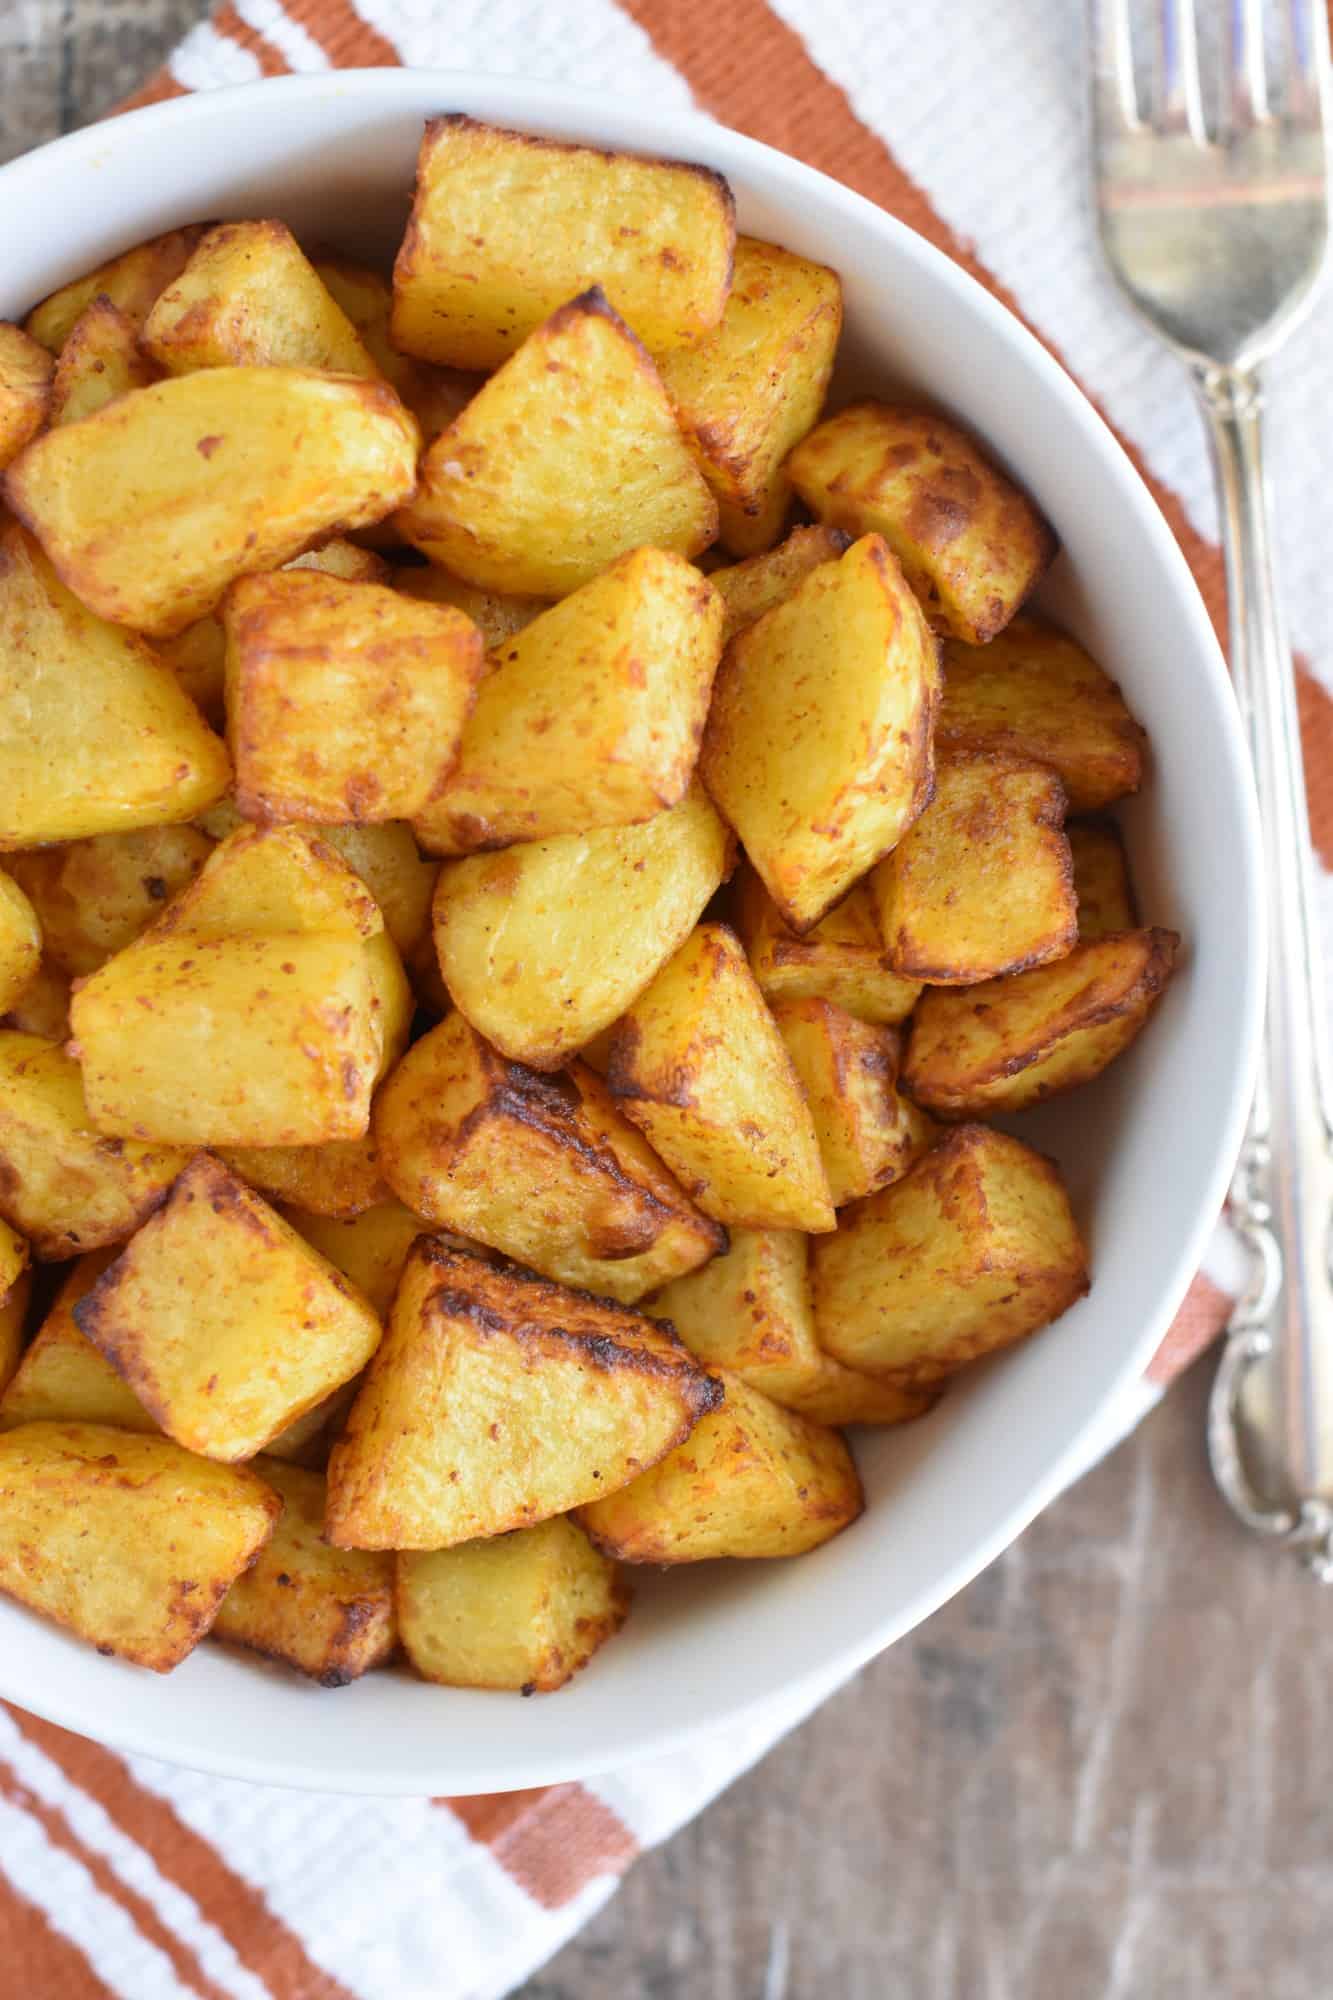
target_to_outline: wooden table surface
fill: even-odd
[[[971,1588],[862,1675],[667,1847],[641,1859],[610,1906],[525,1989],[524,2000],[1002,2000],[1325,2000],[1333,1982],[1333,1598],[1234,1529],[1209,1485],[1201,1447],[1206,1361],[1114,1456],[1055,1506]],[[202,11],[197,0],[0,0],[0,158],[91,119],[136,85]]]

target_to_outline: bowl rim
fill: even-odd
[[[1108,1421],[1158,1346],[1193,1279],[1222,1206],[1248,1114],[1261,1043],[1267,952],[1260,823],[1246,743],[1227,668],[1195,578],[1164,516],[1123,446],[1075,379],[1014,312],[947,255],[886,210],[815,168],[692,109],[634,102],[635,150],[685,155],[695,149],[723,174],[753,165],[776,200],[798,202],[804,189],[892,241],[896,255],[917,265],[994,339],[1010,347],[1100,459],[1118,494],[1153,543],[1193,632],[1197,666],[1217,695],[1228,768],[1218,777],[1239,810],[1244,879],[1234,884],[1242,928],[1256,947],[1238,966],[1238,1058],[1218,1087],[1227,1097],[1220,1144],[1203,1185],[1192,1225],[1177,1245],[1170,1281],[1100,1398],[1014,1505],[970,1549],[893,1612],[868,1619],[858,1638],[814,1670],[769,1676],[754,1688],[717,1702],[706,1715],[664,1726],[647,1741],[526,1757],[520,1774],[504,1763],[470,1769],[465,1785],[448,1778],[449,1790],[478,1792],[575,1780],[676,1751],[711,1735],[780,1711],[785,1727],[947,1601],[990,1564],[1093,1458],[1094,1441],[1114,1442]],[[284,103],[350,99],[391,109],[399,101],[421,116],[421,97],[437,90],[443,108],[451,91],[505,99],[504,122],[542,127],[563,121],[590,134],[607,118],[606,93],[559,83],[459,69],[362,68],[274,78],[196,92],[120,114],[113,121],[60,136],[0,167],[0,201],[40,202],[53,179],[68,187],[79,170],[95,172],[113,129],[119,141],[138,132],[189,129],[194,144],[211,119],[220,133],[259,98],[279,116]],[[182,1752],[148,1727],[121,1723],[105,1689],[64,1699],[21,1685],[0,1659],[0,1693],[43,1718],[126,1752],[266,1785],[388,1796],[438,1791],[425,1750],[415,1779],[363,1763],[352,1780],[338,1763],[316,1777],[304,1763],[285,1767],[236,1743],[201,1741]]]

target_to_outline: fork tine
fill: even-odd
[[[1200,144],[1208,143],[1200,87],[1194,0],[1161,0],[1158,24],[1158,46],[1151,120],[1154,130],[1163,133],[1186,133]]]
[[[1094,135],[1100,144],[1139,128],[1140,121],[1135,87],[1128,0],[1088,0],[1088,13]]]
[[[1329,62],[1328,35],[1328,13],[1323,0],[1288,0],[1284,10],[1284,37],[1288,74],[1284,97],[1285,116],[1294,124],[1318,124],[1322,112],[1321,79],[1326,76]]]
[[[1244,129],[1268,118],[1268,104],[1264,42],[1264,0],[1230,0],[1229,19],[1230,80],[1225,120],[1233,130]]]

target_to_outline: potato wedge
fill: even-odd
[[[1063,831],[1066,803],[1063,785],[1051,767],[999,753],[968,753],[937,760],[935,797],[893,850],[871,873],[870,886],[886,951],[899,974],[935,985],[969,985],[1057,960],[1070,952],[1077,938],[1077,910],[1070,848]]]
[[[386,384],[293,368],[219,367],[153,384],[33,441],[5,474],[5,494],[11,508],[38,538],[61,578],[94,613],[152,637],[170,638],[212,609],[236,575],[277,566],[335,530],[356,528],[381,519],[412,493],[419,436],[413,420]]]
[[[770,549],[792,497],[782,461],[819,419],[842,326],[841,287],[836,272],[768,242],[742,235],[736,239],[732,286],[721,322],[697,341],[660,355],[659,369],[699,468],[719,501],[721,540],[739,556]]]
[[[314,830],[322,842],[335,850],[369,890],[380,908],[387,934],[404,961],[430,940],[432,897],[439,865],[421,857],[410,826],[403,821],[366,825],[323,825]]]
[[[141,335],[144,351],[172,375],[227,366],[271,366],[323,370],[380,380],[380,372],[349,318],[329,293],[286,225],[274,219],[218,223],[199,240],[182,272],[158,295],[145,321]]]
[[[1139,921],[1123,843],[1115,826],[1108,822],[1072,822],[1065,828],[1071,852],[1077,911],[1079,940],[1084,942],[1103,937],[1109,933],[1134,929]]]
[[[721,602],[692,565],[658,548],[634,550],[535,621],[494,657],[495,670],[482,683],[463,737],[458,766],[434,802],[414,820],[418,837],[429,851],[448,854],[644,821],[684,798],[694,769],[720,652]]]
[[[865,1023],[827,1000],[810,998],[773,1001],[772,1012],[810,1108],[833,1203],[837,1209],[901,1178],[932,1143],[936,1130],[933,1121],[897,1088],[901,1039],[896,1029]]]
[[[331,1548],[322,1537],[326,1482],[321,1474],[261,1455],[252,1468],[282,1500],[282,1512],[273,1533],[250,1568],[231,1585],[212,1625],[212,1638],[236,1644],[289,1665],[326,1688],[343,1687],[388,1660],[396,1644],[393,1559],[381,1553]]]
[[[413,601],[378,585],[295,571],[238,578],[225,601],[227,735],[235,767],[237,808],[249,819],[324,823],[401,821],[423,811],[442,793],[458,759],[461,737],[483,669],[482,637],[462,612]]]
[[[104,295],[98,295],[84,308],[62,347],[52,383],[50,421],[53,427],[80,420],[132,390],[145,387],[159,379],[161,371],[139,348],[136,322]]]
[[[389,1198],[389,1190],[382,1176],[377,1145],[369,1130],[363,1137],[307,1146],[267,1146],[217,1147],[218,1155],[235,1174],[272,1201],[292,1204],[306,1213],[349,1219]]]
[[[231,769],[223,746],[169,672],[140,640],[93,615],[59,579],[37,544],[12,521],[0,528],[0,850],[124,829],[188,820],[223,796]]]
[[[965,1125],[946,1135],[905,1178],[845,1212],[835,1235],[816,1243],[812,1255],[815,1325],[820,1344],[839,1361],[909,1389],[928,1389],[979,1357],[1013,1343],[1055,1319],[1089,1288],[1087,1255],[1055,1164],[1019,1141],[980,1125]]]
[[[391,587],[416,600],[452,606],[464,613],[480,630],[487,652],[498,651],[549,607],[549,600],[542,597],[506,595],[488,591],[463,581],[433,563],[397,567],[392,571]]]
[[[0,1033],[0,1215],[28,1239],[38,1260],[59,1261],[128,1237],[160,1203],[190,1156],[187,1150],[109,1139],[93,1128],[78,1065],[59,1044],[27,1033],[4,1031]]]
[[[408,1253],[417,1237],[428,1232],[423,1220],[393,1198],[387,1198],[353,1217],[337,1218],[286,1207],[282,1212],[291,1226],[364,1295],[382,1321],[387,1321]]]
[[[88,975],[137,938],[161,915],[167,903],[194,879],[215,845],[195,827],[174,825],[94,836],[12,857],[11,867],[37,914],[45,955],[65,973],[76,978]]]
[[[723,177],[696,164],[605,151],[514,132],[455,114],[428,120],[419,155],[412,215],[394,268],[392,335],[395,346],[426,360],[469,369],[495,369],[563,302],[594,282],[606,285],[613,304],[653,352],[692,343],[720,322],[726,304],[735,242],[734,203]]]
[[[200,1154],[177,1180],[166,1203],[72,1309],[76,1325],[113,1364],[166,1434],[205,1456],[231,1462],[250,1457],[363,1368],[380,1340],[381,1322],[352,1286],[264,1202],[212,1157]],[[179,1300],[188,1294],[191,1311],[182,1315]]]
[[[780,1036],[733,933],[724,924],[701,924],[612,1030],[606,1082],[627,1118],[640,1128],[705,1214],[737,1227],[820,1230],[834,1227],[834,1214],[811,1114]]]
[[[944,651],[944,688],[936,732],[936,748],[951,755],[968,750],[1004,752],[1051,765],[1065,785],[1070,813],[1094,812],[1139,788],[1144,770],[1146,736],[1124,703],[1120,689],[1071,637],[1034,617],[1022,616],[984,649],[947,642]]]
[[[0,869],[0,1013],[5,1013],[20,1000],[37,976],[42,955],[42,932],[32,903],[12,874]]]
[[[910,1388],[854,1370],[821,1351],[819,1374],[787,1399],[787,1406],[818,1424],[838,1428],[848,1426],[880,1428],[914,1421],[929,1413],[939,1399],[939,1390]]]
[[[29,335],[54,354],[59,354],[83,312],[101,294],[140,328],[158,295],[183,269],[206,226],[192,225],[168,232],[135,246],[56,290],[30,312],[24,324]]]
[[[725,613],[723,645],[791,594],[792,590],[814,569],[839,559],[851,545],[850,538],[839,530],[820,524],[795,527],[779,545],[745,560],[713,569],[709,578],[724,600]]]
[[[426,1680],[445,1685],[505,1689],[529,1695],[561,1688],[623,1624],[629,1608],[629,1588],[620,1570],[592,1546],[584,1532],[568,1517],[557,1517],[530,1528],[441,1550],[399,1554],[395,1560],[395,1601],[404,1649],[413,1668]]]
[[[745,946],[751,969],[766,1000],[823,998],[864,1020],[890,1026],[908,1017],[922,989],[920,982],[905,979],[890,969],[867,884],[859,884],[810,930],[800,936],[789,928],[755,872],[744,864],[736,877],[733,902],[736,928]]]
[[[577,1517],[595,1546],[624,1562],[671,1564],[724,1557],[758,1559],[804,1554],[832,1538],[862,1513],[865,1499],[850,1452],[839,1434],[776,1404],[737,1375],[724,1373],[725,1401],[701,1419],[684,1443],[619,1491],[580,1507]]]
[[[70,1269],[0,1401],[0,1431],[33,1422],[84,1422],[114,1425],[120,1429],[161,1435],[159,1427],[121,1376],[77,1326],[72,1310],[119,1254],[116,1246],[107,1246],[83,1255]]]
[[[732,850],[731,836],[700,787],[694,786],[678,805],[636,826],[594,829],[443,864],[434,898],[434,936],[443,978],[456,1006],[491,1044],[512,1059],[540,1069],[555,1069],[620,1016],[686,939],[727,872]]]
[[[933,990],[924,995],[914,1019],[903,1068],[903,1083],[918,1103],[942,1118],[953,1120],[1012,1112],[1090,1081],[1134,1041],[1169,981],[1180,944],[1178,934],[1161,928],[1108,934],[1080,944],[1060,962],[960,991]]]
[[[21,1362],[31,1290],[30,1252],[27,1242],[7,1224],[0,1220],[0,1422],[3,1417],[4,1394]]]
[[[0,470],[13,461],[48,419],[51,407],[54,366],[49,352],[17,326],[0,320]]]
[[[720,1397],[719,1387],[673,1337],[639,1314],[550,1283],[512,1266],[495,1267],[426,1237],[412,1248],[386,1334],[330,1460],[325,1534],[334,1547],[434,1549],[535,1524],[628,1481],[682,1440]]]
[[[993,465],[968,434],[931,411],[869,400],[849,406],[814,429],[792,452],[785,469],[796,491],[818,518],[855,536],[877,533],[888,543],[933,626],[975,646],[992,640],[1009,622],[1052,561],[1058,545],[1053,531],[1030,500]]]
[[[318,255],[312,259],[318,278],[354,326],[372,360],[415,417],[427,442],[452,422],[480,386],[482,377],[474,373],[429,365],[393,347],[390,337],[392,289],[389,279],[379,271],[340,257]]]
[[[543,1076],[499,1057],[459,1013],[449,1016],[416,1043],[384,1085],[375,1103],[374,1128],[385,1176],[398,1198],[431,1225],[457,1231],[559,1281],[630,1304],[665,1282],[702,1263],[723,1246],[722,1231],[695,1208],[634,1129],[619,1114],[599,1079],[580,1065],[559,1076]]]
[[[401,535],[434,561],[475,585],[500,593],[560,597],[590,581],[623,554],[646,545],[692,557],[716,539],[717,504],[688,452],[660,378],[640,342],[595,286],[556,311],[479,391],[458,417],[425,451],[416,498],[396,516]]]
[[[789,925],[806,932],[900,839],[930,798],[933,775],[931,736],[939,688],[937,645],[886,544],[873,534],[856,543],[840,560],[813,569],[787,598],[732,640],[722,658],[700,756],[700,774]]]
[[[176,1667],[208,1632],[227,1589],[247,1569],[272,1532],[282,1506],[279,1496],[251,1471],[207,1463],[162,1437],[140,1436],[99,1424],[36,1423],[0,1435],[0,1591],[91,1641],[101,1651],[162,1673]]]

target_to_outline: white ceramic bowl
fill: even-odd
[[[266,83],[159,105],[59,140],[0,171],[4,236],[0,316],[16,315],[59,283],[141,238],[196,217],[277,214],[310,236],[385,256],[402,232],[423,116],[456,109],[533,131],[704,161],[730,178],[742,227],[836,266],[847,293],[846,373],[860,387],[901,387],[954,411],[1022,481],[1057,527],[1064,549],[1041,598],[1118,678],[1152,736],[1152,775],[1122,815],[1145,914],[1184,933],[1185,964],[1141,1042],[1095,1086],[1045,1110],[1026,1127],[1060,1157],[1092,1244],[1093,1290],[1054,1327],[957,1387],[926,1422],[858,1445],[869,1505],[862,1520],[818,1553],[789,1563],[715,1564],[643,1581],[629,1626],[566,1691],[540,1700],[432,1688],[396,1674],[375,1675],[335,1695],[208,1645],[166,1680],[104,1658],[22,1611],[0,1604],[0,1692],[33,1711],[111,1744],[230,1775],[332,1790],[423,1794],[524,1786],[583,1775],[674,1746],[785,1690],[795,1698],[849,1672],[916,1624],[991,1561],[1063,1484],[1109,1401],[1140,1372],[1182,1298],[1220,1204],[1240,1135],[1256,1051],[1263,946],[1255,817],[1241,737],[1222,659],[1189,572],[1155,505],[1111,435],[1065,373],[1000,305],[935,250],[869,203],[790,159],[701,119],[551,86],[458,74],[376,70]]]

